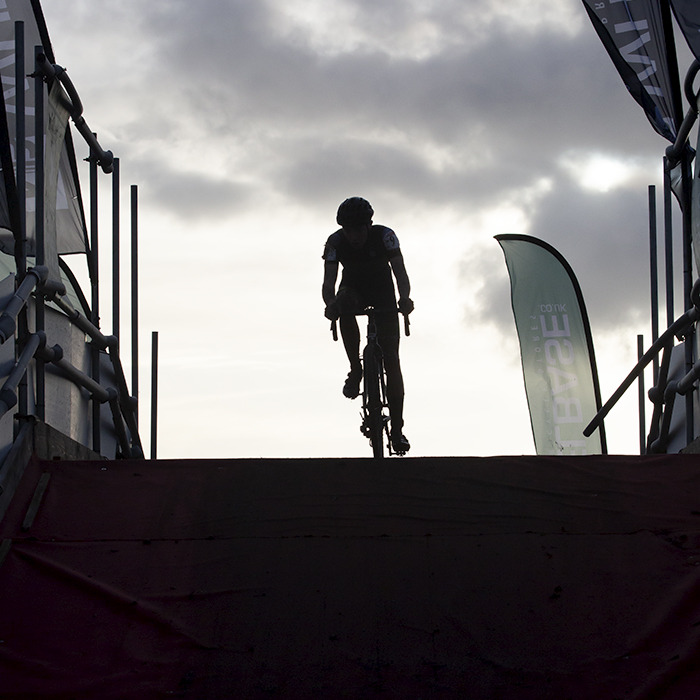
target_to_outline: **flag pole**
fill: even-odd
[[[656,205],[656,188],[653,184],[648,187],[649,205],[649,237],[650,259],[650,281],[651,303],[651,322],[652,344],[658,339],[659,329],[658,268],[657,220]],[[655,357],[653,364],[653,385],[655,385],[658,379],[659,365],[658,357]]]

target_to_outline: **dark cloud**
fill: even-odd
[[[173,95],[184,94],[189,98],[182,103],[181,117],[205,118],[222,129],[258,130],[262,137],[266,127],[281,126],[287,132],[317,133],[321,128],[350,136],[383,126],[444,143],[462,142],[484,126],[488,136],[497,136],[504,147],[525,135],[539,143],[547,139],[555,149],[562,138],[569,139],[577,124],[589,123],[597,133],[596,143],[613,138],[617,122],[623,123],[627,115],[611,115],[605,92],[616,95],[616,107],[624,90],[592,30],[572,36],[548,29],[526,32],[509,25],[493,26],[478,44],[450,42],[424,59],[397,58],[377,48],[324,57],[308,45],[286,42],[274,33],[274,13],[263,3],[236,2],[199,4],[174,0],[144,7],[154,47],[153,69],[166,75]],[[377,13],[389,17],[398,10],[393,3],[381,3],[381,12],[358,4],[356,23],[372,24],[380,37],[379,27],[368,19]],[[443,34],[452,34],[461,25],[455,4],[443,3],[451,11],[441,16]],[[411,16],[406,9],[395,17],[395,25],[406,26]],[[617,149],[630,142],[629,131],[614,136]],[[497,144],[494,140],[483,144],[487,153]],[[593,84],[597,92],[588,99],[586,93]],[[391,36],[381,43],[392,46]]]
[[[506,335],[512,334],[515,330],[510,301],[510,284],[504,259],[497,242],[493,240],[492,245],[487,248],[472,249],[460,259],[459,270],[460,278],[464,286],[470,289],[470,298],[464,309],[463,321],[467,327],[485,325],[494,327]]]
[[[201,4],[174,0],[150,5],[144,14],[156,37],[155,69],[171,71],[173,97],[182,108],[164,118],[192,125],[204,136],[222,138],[222,146],[239,150],[263,186],[311,207],[357,192],[472,212],[515,200],[522,191],[547,178],[552,190],[529,206],[530,233],[558,247],[579,274],[593,323],[605,329],[643,318],[648,304],[646,190],[639,181],[605,194],[584,189],[562,171],[562,159],[573,154],[606,153],[621,159],[660,159],[666,143],[652,131],[641,109],[629,96],[593,30],[585,21],[580,32],[564,31],[550,24],[519,26],[516,21],[495,20],[491,4],[483,0],[479,28],[469,27],[462,3],[444,2],[422,13],[409,2],[356,3],[350,17],[354,32],[374,39],[349,50],[322,52],[299,32],[283,35],[272,3],[226,2]],[[164,202],[191,217],[199,210],[223,214],[241,200],[243,192],[229,183],[177,176],[173,190],[165,180],[158,188]],[[484,283],[470,311],[499,325],[512,323],[503,302],[508,287],[501,260],[464,262],[463,275],[483,275]],[[437,38],[431,51],[417,57],[400,49],[419,21],[432,22]]]
[[[251,189],[248,185],[196,173],[174,171],[161,163],[133,164],[132,169],[138,180],[146,183],[142,190],[142,196],[149,207],[157,207],[165,210],[174,217],[190,222],[219,220],[246,207],[250,203],[252,194]]]
[[[446,0],[426,8],[416,3],[396,1],[342,3],[354,10],[341,16],[338,37],[350,30],[369,39],[352,50],[324,53],[301,31],[284,34],[280,29],[280,12],[274,3],[240,1],[195,3],[183,0],[163,0],[138,7],[139,27],[150,47],[138,71],[147,76],[140,97],[149,108],[148,119],[135,112],[124,119],[123,139],[161,139],[163,144],[176,138],[221,139],[221,148],[234,152],[229,179],[239,178],[239,167],[258,174],[261,185],[312,205],[326,199],[329,190],[372,189],[436,204],[457,203],[462,207],[490,206],[556,171],[563,152],[601,150],[624,158],[661,152],[666,143],[651,130],[641,110],[628,95],[592,28],[584,22],[579,33],[556,28],[551,24],[522,26],[493,11],[494,2],[463,3]],[[404,46],[411,46],[411,32],[428,22],[436,38],[429,52],[413,56]],[[438,167],[430,158],[431,148],[449,152],[451,163]],[[572,0],[562,10],[584,15],[584,9]]]
[[[564,182],[549,194],[534,214],[531,225],[531,235],[546,237],[567,259],[574,269],[582,289],[592,323],[598,330],[610,330],[634,323],[649,324],[650,312],[648,190],[636,184],[606,192],[593,192],[575,187],[571,182]],[[681,235],[678,226],[674,235]]]
[[[441,203],[458,197],[466,206],[489,205],[515,190],[551,174],[562,154],[570,150],[611,152],[622,158],[657,152],[666,144],[651,131],[642,112],[629,97],[594,36],[563,37],[550,31],[519,36],[495,28],[489,42],[472,49],[453,47],[422,61],[393,59],[387,54],[362,52],[323,59],[307,49],[277,43],[251,31],[242,42],[250,53],[230,59],[204,50],[181,68],[178,90],[187,92],[181,117],[207,124],[211,133],[227,136],[238,146],[249,149],[258,164],[264,161],[269,184],[311,204],[323,195],[324,184],[340,180],[355,188],[368,181],[380,188]],[[436,169],[426,154],[432,147],[450,150],[453,167]],[[169,63],[174,60],[175,46],[168,48]],[[241,51],[237,33],[230,41]]]

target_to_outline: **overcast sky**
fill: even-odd
[[[413,444],[412,455],[486,455],[534,453],[503,255],[493,236],[505,232],[525,233],[546,240],[566,257],[580,279],[591,321],[605,400],[636,362],[636,334],[649,336],[647,186],[661,184],[661,161],[667,142],[657,135],[624,87],[578,0],[150,0],[68,0],[43,3],[57,63],[66,67],[84,102],[86,119],[103,146],[121,158],[123,220],[128,223],[128,185],[139,186],[141,253],[141,430],[148,445],[150,332],[157,329],[160,341],[159,457],[364,456],[370,451],[359,431],[359,406],[340,395],[347,365],[341,345],[332,343],[320,295],[323,242],[335,228],[336,207],[346,196],[361,195],[373,203],[376,221],[394,228],[400,240],[413,288],[412,336],[401,341],[406,390],[405,432]],[[607,422],[610,452],[638,452],[636,390]],[[110,251],[109,179],[103,181],[103,255]],[[111,331],[107,266],[103,268],[102,325]],[[688,67],[687,52],[681,52],[681,72]]]

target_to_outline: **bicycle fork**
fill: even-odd
[[[371,442],[374,456],[379,458],[383,457],[384,436],[386,435],[390,456],[392,453],[391,445],[388,439],[388,426],[389,418],[384,411],[384,407],[388,405],[386,397],[386,389],[383,368],[383,360],[380,349],[376,343],[373,336],[369,336],[369,341],[363,353],[363,375],[364,379],[363,390],[363,406],[361,431]]]

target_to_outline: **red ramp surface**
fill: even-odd
[[[4,698],[246,698],[432,698],[540,700],[642,699],[691,700],[700,695],[700,462],[695,454],[651,457],[519,457],[364,460],[262,460],[85,462],[31,461],[0,529],[0,587],[3,603],[0,618],[0,696]]]

